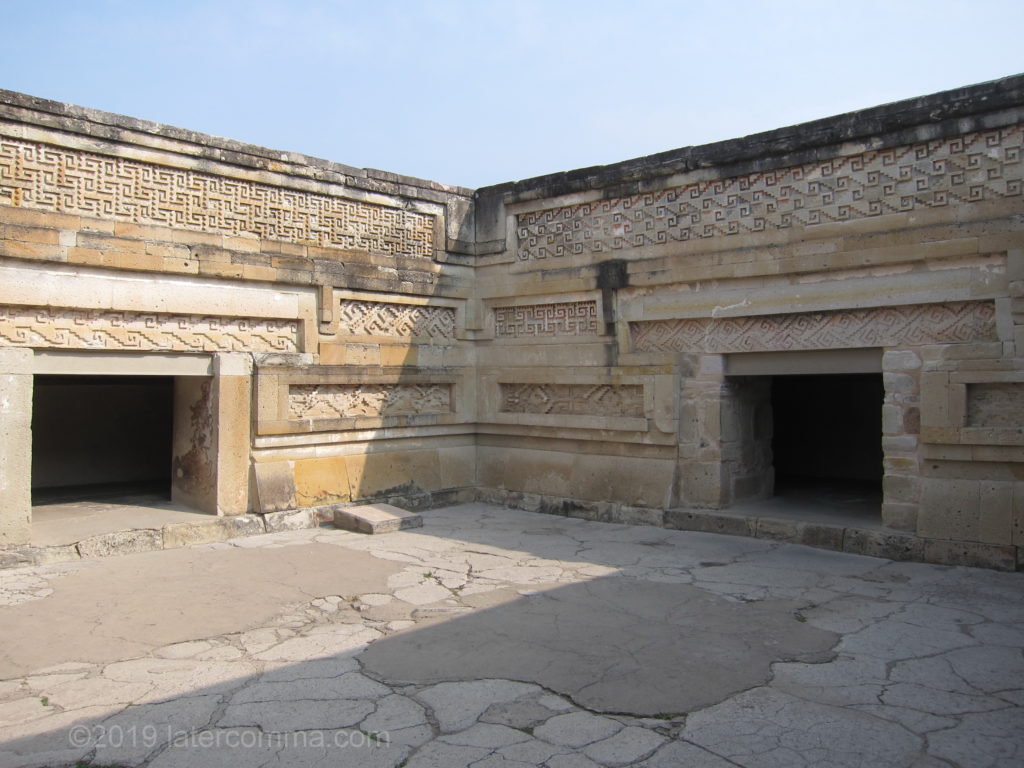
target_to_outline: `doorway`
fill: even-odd
[[[58,375],[36,375],[34,381],[32,415],[32,501],[34,505],[72,501],[104,501],[137,496],[166,501],[171,498],[171,460],[174,398],[174,378],[168,376]]]
[[[821,506],[853,515],[879,517],[882,497],[883,457],[881,441],[881,414],[884,392],[881,374],[871,373],[782,375],[772,377],[771,387],[772,433],[771,449],[775,483],[775,496],[792,504]]]

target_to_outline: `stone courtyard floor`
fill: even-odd
[[[0,572],[0,768],[12,766],[288,766],[491,768],[622,766],[716,768],[731,766],[1021,766],[1024,759],[1024,574],[889,561],[752,539],[597,523],[472,504],[425,512],[422,529],[371,537],[326,528],[270,534],[223,543]]]

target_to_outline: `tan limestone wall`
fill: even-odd
[[[735,361],[757,355],[874,354],[879,372],[886,393],[877,418],[884,463],[882,522],[888,528],[929,538],[928,557],[944,561],[1012,560],[1024,517],[1022,459],[1014,445],[1024,431],[1016,386],[1024,355],[1018,349],[1018,259],[1024,239],[1024,112],[1019,78],[971,92],[944,94],[751,138],[478,191],[478,271],[480,440],[514,448],[532,471],[481,456],[481,484],[506,494],[591,499],[578,465],[610,472],[609,502],[717,508],[771,493],[770,438],[756,429],[758,397],[729,372]],[[560,396],[569,387],[599,382],[611,387],[641,381],[644,401],[624,409],[622,397],[598,413],[569,416]],[[643,473],[652,486],[639,494],[630,462],[607,457],[639,456],[652,445],[668,445],[676,466],[670,476]],[[500,388],[515,389],[520,407],[509,409]]]
[[[475,480],[472,427],[475,397],[464,317],[470,287],[471,191],[377,171],[368,171],[2,91],[0,102],[0,346],[51,355],[100,353],[196,359],[204,376],[178,378],[174,462],[175,494],[207,512],[233,515],[281,503],[269,498],[261,505],[256,467],[264,463],[287,467],[288,507],[408,494],[415,496],[471,488]],[[193,424],[193,406],[205,403],[203,424]]]
[[[731,141],[473,191],[251,146],[6,92],[0,95],[0,348],[23,355],[1,374],[88,363],[89,355],[117,356],[209,379],[213,449],[205,464],[213,481],[201,505],[222,515],[385,498],[412,506],[477,495],[535,508],[657,523],[665,509],[722,508],[772,493],[768,377],[782,373],[873,372],[885,388],[877,422],[884,461],[882,521],[889,531],[912,536],[929,559],[958,562],[1013,561],[1024,521],[1024,419],[1021,406],[1024,272],[1024,78],[1017,77]],[[23,537],[23,518],[9,511],[1,524]],[[202,432],[181,430],[185,454]],[[23,428],[7,441],[27,446]],[[23,487],[8,491],[23,505]]]

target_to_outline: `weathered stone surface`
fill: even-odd
[[[297,530],[312,528],[318,526],[318,520],[307,510],[293,510],[289,511],[271,512],[263,515],[266,532],[277,532]]]
[[[138,553],[161,549],[163,545],[161,531],[145,530],[135,531],[125,531],[91,537],[78,543],[77,547],[82,557],[103,557]]]
[[[552,743],[570,747],[582,747],[606,739],[622,730],[623,725],[609,718],[596,716],[589,713],[579,712],[554,717],[533,731],[536,736]]]
[[[162,544],[163,548],[169,548],[223,541],[230,537],[230,532],[221,520],[217,518],[199,523],[177,523],[162,527]]]
[[[476,680],[467,682],[441,683],[430,687],[415,695],[418,700],[431,708],[443,733],[451,733],[461,731],[468,727],[493,704],[512,701],[527,695],[538,692],[538,686],[500,680]]]
[[[366,534],[380,534],[421,527],[423,524],[422,515],[402,509],[389,504],[373,504],[353,507],[335,508],[334,513],[334,527]]]
[[[197,547],[1,572],[0,631],[8,671],[0,676],[3,765],[66,765],[93,755],[112,765],[236,765],[240,760],[396,768],[399,764],[501,768],[555,768],[795,765],[1011,764],[1023,746],[1017,713],[1024,695],[1015,682],[1024,671],[1018,574],[896,562],[775,542],[591,522],[476,505],[427,512],[423,529],[387,537],[360,537],[333,529],[287,531]],[[750,654],[784,655],[788,626],[838,639],[834,653],[772,664],[761,685],[722,693],[719,704],[638,717],[663,690],[702,690],[723,685],[715,657],[730,667],[748,665]],[[404,603],[397,594],[433,584],[447,596],[440,612]],[[411,673],[380,674],[375,657],[412,657]],[[410,618],[395,632],[374,610],[405,604]],[[111,742],[111,728],[147,727],[148,741]],[[467,675],[461,682],[422,682],[428,675],[450,676],[449,667]],[[546,687],[522,680],[534,663]],[[596,695],[613,714],[591,711]],[[592,608],[596,619],[585,627],[579,615]]]
[[[267,514],[263,521],[164,530],[161,546],[174,547],[296,527],[307,508],[372,500],[423,508],[456,498],[495,498],[577,519],[742,535],[873,555],[1000,568],[1015,568],[1021,557],[1022,378],[1015,362],[1024,343],[1024,267],[1018,238],[1024,80],[1017,76],[753,136],[473,191],[280,152],[4,91],[0,170],[0,448],[0,546],[30,544],[33,380],[34,375],[174,376],[173,499],[219,515]],[[728,515],[727,507],[772,496],[776,475],[828,476],[810,465],[821,455],[841,481],[883,470],[881,532],[875,511],[837,525],[799,519],[797,514]],[[863,403],[863,422],[876,433],[869,457],[844,454],[848,429],[833,426],[816,437],[810,427],[830,420],[786,416],[776,396],[784,376],[810,377],[820,385],[846,375],[871,377],[882,389]],[[84,542],[77,550],[87,557],[151,548],[149,534],[117,534]],[[795,430],[803,434],[803,467],[786,467],[772,440]],[[836,417],[859,405],[819,388],[803,406]],[[1,560],[18,565],[24,553],[4,552]]]

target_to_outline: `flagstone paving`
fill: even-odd
[[[752,539],[587,522],[470,503],[424,513],[424,528],[371,537],[327,528],[291,531],[194,547],[0,572],[0,766],[238,766],[379,766],[383,768],[525,768],[793,766],[1018,766],[1024,763],[1024,574],[890,561]]]

